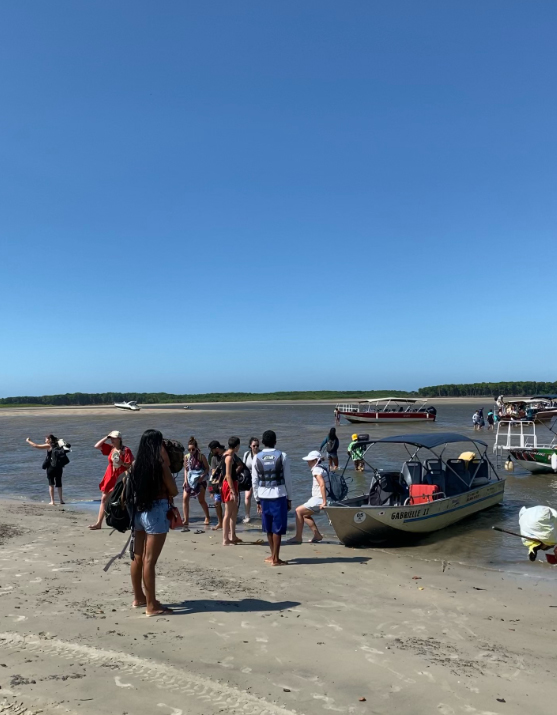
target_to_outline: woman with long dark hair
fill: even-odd
[[[319,452],[325,447],[328,455],[329,471],[337,471],[339,463],[338,458],[339,441],[336,432],[336,428],[332,427],[329,431],[329,434],[321,444]]]
[[[197,498],[205,516],[204,523],[207,527],[210,523],[209,511],[205,496],[207,485],[207,479],[209,472],[209,465],[206,457],[199,449],[196,439],[192,436],[188,442],[188,451],[184,458],[183,512],[184,518],[182,531],[189,531],[189,504],[192,497]]]
[[[243,456],[243,461],[251,473],[255,456],[259,451],[259,438],[255,437],[251,437],[249,443],[249,448]],[[243,519],[243,523],[250,523],[251,519],[251,507],[253,490],[251,488],[245,491],[244,500],[245,498],[245,518]]]
[[[62,482],[63,466],[53,464],[52,456],[54,451],[59,445],[59,441],[63,444],[66,444],[61,440],[59,440],[52,433],[46,436],[43,444],[36,444],[28,437],[25,441],[32,447],[41,450],[48,450],[42,467],[46,470],[49,487],[50,505],[55,505],[54,496],[54,491],[55,485],[58,490],[59,498],[61,505],[65,504],[62,494]]]
[[[163,606],[155,597],[155,567],[165,542],[169,527],[167,514],[172,499],[178,492],[170,467],[168,455],[163,443],[161,431],[150,429],[143,432],[137,452],[137,456],[130,471],[130,488],[128,492],[133,500],[135,541],[134,548],[134,559],[131,563],[131,578],[134,595],[133,607],[146,607],[146,616],[168,615],[172,610]]]
[[[237,474],[238,468],[241,464],[237,455],[240,444],[240,438],[233,436],[228,439],[228,449],[224,454],[224,471],[221,492],[222,499],[225,509],[223,521],[223,545],[229,545],[241,543],[241,539],[236,536],[236,522],[239,504],[239,487]]]

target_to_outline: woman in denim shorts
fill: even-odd
[[[135,536],[134,559],[131,563],[131,578],[134,595],[133,607],[139,608],[146,607],[146,616],[166,615],[173,612],[170,608],[164,607],[155,597],[155,567],[165,542],[169,527],[167,515],[171,499],[179,493],[170,470],[170,464],[167,452],[163,444],[163,436],[159,431],[150,429],[144,432],[141,438],[136,459],[132,467],[130,477],[135,509],[134,526]]]

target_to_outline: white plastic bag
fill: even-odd
[[[546,545],[553,545],[557,544],[557,511],[547,506],[536,506],[531,508],[522,507],[519,513],[519,518],[520,534],[530,538],[530,540],[539,541]],[[523,539],[524,546],[529,546],[528,539]]]

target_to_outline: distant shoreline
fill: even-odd
[[[337,399],[320,400],[316,399],[300,400],[256,400],[229,402],[169,403],[163,403],[140,405],[141,409],[139,413],[134,413],[119,409],[111,405],[65,406],[31,406],[19,407],[3,406],[0,410],[0,416],[35,416],[51,414],[66,415],[109,415],[117,412],[121,414],[143,414],[164,411],[175,411],[181,413],[195,414],[201,408],[211,406],[218,406],[224,409],[229,408],[236,408],[241,405],[298,405],[302,406],[321,405],[328,405],[332,407],[343,400]],[[462,404],[476,405],[480,407],[490,407],[494,402],[492,398],[478,397],[440,397],[427,399],[428,404],[437,405]],[[346,398],[345,402],[357,402],[357,399]],[[186,410],[182,409],[188,404],[190,409]]]

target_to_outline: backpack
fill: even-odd
[[[330,502],[338,502],[344,500],[348,493],[348,486],[343,475],[336,472],[330,472],[323,464],[318,465],[327,473],[328,478],[325,479],[327,497]]]
[[[64,448],[59,447],[52,449],[50,461],[50,469],[58,468],[63,469],[70,461],[66,451]]]
[[[336,440],[332,440],[328,439],[326,445],[326,450],[329,454],[330,453],[335,451]]]
[[[168,439],[163,439],[163,443],[169,456],[170,464],[170,470],[172,474],[177,474],[183,468],[185,449],[182,443],[176,440]]]
[[[238,481],[238,491],[247,491],[251,490],[252,486],[252,478],[251,471],[243,461],[238,458],[235,459],[236,470],[236,474]]]
[[[105,510],[106,524],[111,527],[122,533],[131,529],[131,518],[126,504],[125,495],[125,479],[119,479],[116,484],[109,497]]]

